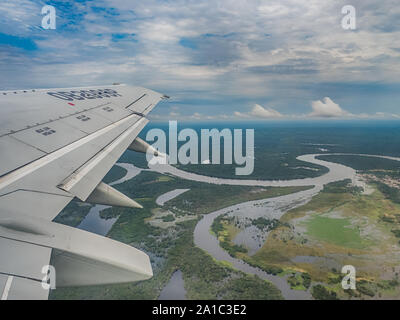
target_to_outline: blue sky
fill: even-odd
[[[353,118],[362,119],[400,118],[400,7],[396,0],[361,0],[333,1],[323,0],[239,1],[235,0],[205,1],[153,1],[98,0],[94,1],[39,1],[17,0],[0,2],[0,86],[2,90],[15,89],[61,87],[109,84],[115,82],[144,86],[170,95],[172,100],[159,106],[154,112],[153,119],[193,120],[310,119],[318,118],[341,119]],[[44,30],[41,26],[41,8],[46,4],[55,6],[57,15],[57,30]],[[357,26],[355,30],[344,30],[341,25],[341,7],[351,4],[356,8]]]

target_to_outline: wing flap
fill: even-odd
[[[143,252],[123,243],[85,231],[47,221],[26,216],[16,218],[12,217],[5,219],[0,219],[0,238],[4,245],[0,249],[3,256],[10,257],[12,261],[0,263],[0,273],[25,277],[34,280],[40,280],[44,275],[40,276],[43,266],[47,265],[51,248],[55,249],[51,262],[56,272],[56,286],[71,286],[120,283],[144,280],[152,277],[152,270],[149,257]],[[25,258],[34,261],[27,265],[22,263]],[[21,263],[19,267],[15,266]]]

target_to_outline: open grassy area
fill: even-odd
[[[332,218],[317,215],[308,220],[306,224],[307,228],[307,234],[317,239],[335,244],[341,246],[353,248],[360,248],[360,249],[364,247],[364,241],[361,237],[358,228],[351,225],[350,219]]]

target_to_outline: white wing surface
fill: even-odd
[[[103,178],[127,148],[137,149],[138,144],[142,152],[147,146],[137,136],[148,122],[146,116],[164,96],[156,92],[144,88],[121,85],[113,85],[105,87],[97,87],[0,92],[0,299],[46,299],[49,291],[42,286],[42,279],[46,276],[42,269],[49,264],[51,255],[56,274],[56,286],[74,286],[128,282],[149,279],[152,275],[150,261],[146,254],[130,246],[88,232],[51,222],[73,198],[90,202],[131,207],[141,207],[136,202],[101,182]]]

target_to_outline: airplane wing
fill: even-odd
[[[134,207],[141,207],[136,202],[101,181],[125,150],[129,148],[144,152],[149,146],[137,136],[148,122],[146,116],[164,96],[156,92],[144,88],[121,85],[103,87],[14,91],[0,92],[0,299],[47,299],[49,291],[43,279],[51,280],[55,276],[57,286],[70,286],[104,284],[138,281],[150,278],[152,273],[149,257],[145,253],[125,244],[81,230],[51,222],[74,197],[87,202]],[[48,267],[51,255],[55,274]]]

